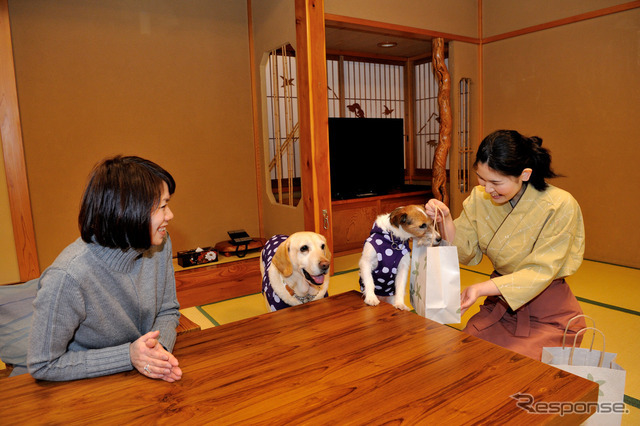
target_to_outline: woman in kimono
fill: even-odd
[[[471,317],[463,331],[535,359],[540,359],[542,347],[561,346],[564,331],[568,321],[583,312],[564,278],[576,272],[583,260],[585,234],[582,215],[578,203],[568,192],[550,185],[544,179],[556,177],[551,167],[551,157],[538,137],[525,137],[513,130],[499,130],[486,137],[479,146],[474,165],[480,185],[474,188],[463,204],[463,211],[457,219],[453,220],[446,205],[435,199],[430,200],[425,207],[431,218],[436,218],[436,207],[443,213],[437,217],[458,249],[460,262],[469,265],[479,264],[484,254],[492,261],[494,271],[489,280],[469,286],[461,293],[461,308],[464,313],[479,297],[487,296],[478,313]],[[576,332],[586,325],[581,317],[571,323],[567,341],[572,342]]]

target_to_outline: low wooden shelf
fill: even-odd
[[[425,204],[431,194],[429,190],[422,191],[404,192],[372,197],[332,201],[333,234],[334,242],[334,254],[347,254],[361,251],[364,242],[369,235],[373,223],[378,215],[389,212],[399,206],[413,204]]]
[[[208,264],[205,266],[189,268],[176,268],[175,276],[178,299],[181,309],[207,304],[261,292],[261,277],[259,265],[259,256],[255,253],[249,253],[246,258],[239,259],[234,257],[232,261]]]

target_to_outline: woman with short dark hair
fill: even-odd
[[[172,354],[180,312],[176,294],[171,243],[165,227],[174,216],[167,203],[175,190],[174,178],[154,162],[133,156],[117,156],[103,161],[94,168],[84,193],[79,216],[80,238],[63,250],[50,267],[45,270],[39,280],[27,359],[28,369],[34,378],[48,380],[71,380],[104,375],[135,369],[147,377],[172,382],[181,378],[182,373],[177,360]]]
[[[447,206],[434,198],[426,204],[427,214],[434,219],[437,207],[445,217],[438,215],[438,222],[443,220],[447,234],[458,248],[460,262],[469,265],[479,264],[484,254],[489,257],[495,270],[490,279],[465,288],[461,295],[461,308],[463,313],[480,297],[487,296],[479,312],[469,319],[464,331],[512,350],[539,360],[543,346],[560,346],[565,327],[571,318],[583,312],[564,278],[577,271],[583,260],[585,233],[582,215],[578,203],[568,192],[548,184],[545,179],[558,176],[552,171],[550,152],[544,148],[539,137],[526,137],[513,130],[499,130],[488,135],[479,146],[474,164],[479,183],[464,202],[462,214],[454,221]],[[569,334],[573,335],[586,324],[583,318],[571,323]]]

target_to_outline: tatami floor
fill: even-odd
[[[617,361],[626,371],[625,402],[629,412],[623,416],[622,425],[640,425],[640,380],[636,374],[640,371],[640,339],[637,334],[640,329],[640,291],[638,287],[640,280],[640,270],[585,260],[578,273],[567,279],[585,314],[593,318],[598,329],[602,330],[606,337],[606,351],[618,354]],[[268,313],[261,294],[255,294],[182,310],[183,315],[197,323],[204,329],[254,316]],[[335,272],[330,281],[329,294],[335,294],[351,290],[359,290],[357,265],[360,254],[335,257],[334,264]],[[474,283],[482,281],[492,272],[491,264],[485,259],[481,264],[473,267],[461,266],[461,283],[463,288]],[[477,303],[463,315],[462,323],[454,326],[459,329],[479,309]],[[407,305],[411,306],[407,296]]]

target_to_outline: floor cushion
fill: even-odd
[[[38,284],[38,278],[22,284],[0,286],[0,358],[4,363],[13,365],[14,369],[11,376],[27,372],[26,363],[29,333],[33,314],[33,302],[35,298]]]

